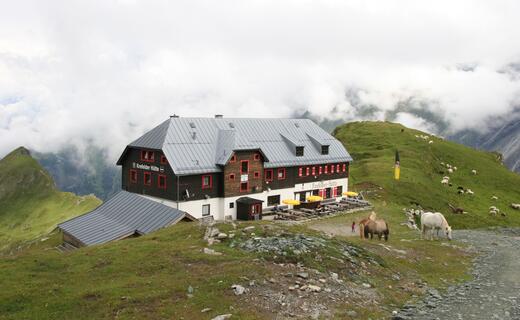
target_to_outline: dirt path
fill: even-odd
[[[454,238],[467,243],[480,254],[474,261],[473,280],[469,282],[449,288],[446,292],[440,294],[435,290],[430,290],[427,297],[419,303],[412,305],[406,305],[393,319],[513,319],[520,319],[520,230],[507,229],[497,233],[489,231],[458,231],[454,233]]]

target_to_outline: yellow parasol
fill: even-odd
[[[345,195],[349,197],[357,197],[358,195],[358,193],[357,192],[349,191],[347,192],[343,192],[343,195]]]
[[[322,201],[323,199],[323,197],[314,195],[306,197],[307,201],[312,202]]]
[[[282,203],[290,205],[300,205],[300,201],[293,199],[286,199],[282,201]]]

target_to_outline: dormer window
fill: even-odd
[[[329,153],[329,146],[327,145],[322,145],[321,148],[321,154],[324,155],[328,155]]]
[[[296,156],[299,157],[304,156],[304,147],[302,146],[296,146]]]

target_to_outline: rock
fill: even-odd
[[[228,237],[230,238],[228,239],[232,239],[236,236],[235,235],[234,233],[230,233]]]
[[[247,232],[251,230],[254,230],[255,228],[255,226],[249,226],[245,228],[244,227],[243,231]]]
[[[205,308],[201,310],[201,313],[206,313],[212,310],[211,308]]]
[[[326,283],[327,282],[326,279],[321,278],[320,277],[319,282],[323,283]]]
[[[277,280],[273,278],[269,278],[268,280],[269,282],[274,284],[278,282]]]
[[[321,292],[321,287],[314,285],[308,285],[307,287],[310,291],[315,292]]]
[[[231,287],[233,290],[235,295],[241,295],[245,293],[246,292],[246,288],[240,285],[236,284],[235,284]]]
[[[350,310],[346,312],[346,316],[347,315],[352,318],[358,317],[356,316],[358,315],[356,311],[352,310]]]
[[[365,288],[371,288],[371,285],[367,283],[363,283],[362,286]]]
[[[192,286],[190,285],[187,290],[189,294],[193,294],[194,290]]]
[[[217,235],[217,239],[222,240],[229,238],[227,237],[229,236],[225,233],[220,233]]]
[[[303,279],[308,279],[309,276],[307,272],[299,272],[301,273],[297,273],[297,276]]]
[[[225,320],[231,318],[232,314],[222,314],[224,315],[219,315],[211,319],[212,320]]]
[[[290,286],[287,288],[291,291],[293,291],[297,288],[294,286]]]
[[[212,249],[206,248],[204,248],[203,251],[205,254],[212,255],[221,255],[223,254]]]
[[[209,237],[213,238],[217,236],[218,236],[218,235],[220,232],[218,228],[212,228],[209,234]]]

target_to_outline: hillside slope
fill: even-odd
[[[500,154],[480,151],[432,136],[425,140],[420,137],[428,134],[398,124],[386,122],[354,122],[336,128],[333,134],[345,144],[354,159],[351,171],[351,186],[358,190],[368,189],[375,190],[380,198],[388,203],[393,203],[409,207],[411,202],[416,202],[425,208],[446,213],[451,224],[457,228],[472,228],[499,225],[520,225],[520,212],[509,209],[510,203],[520,203],[520,175],[510,171],[500,162]],[[401,169],[401,181],[393,180],[393,166],[396,149],[400,151]],[[492,204],[502,210],[507,216],[491,216],[488,212]],[[467,214],[453,214],[448,206],[448,202],[456,207],[463,207]],[[465,194],[461,195],[456,192],[459,186],[472,190],[474,195]],[[447,168],[440,163],[449,163],[459,169],[448,175]],[[441,184],[442,176],[450,175],[451,187]],[[477,170],[477,175],[470,174],[473,169]],[[492,196],[497,196],[499,200],[492,200]]]
[[[79,197],[71,193],[61,192],[57,190],[51,177],[31,156],[28,150],[22,147],[13,151],[0,161],[0,250],[10,247],[20,242],[34,239],[53,230],[57,223],[93,209],[100,204],[100,200],[93,196]]]

